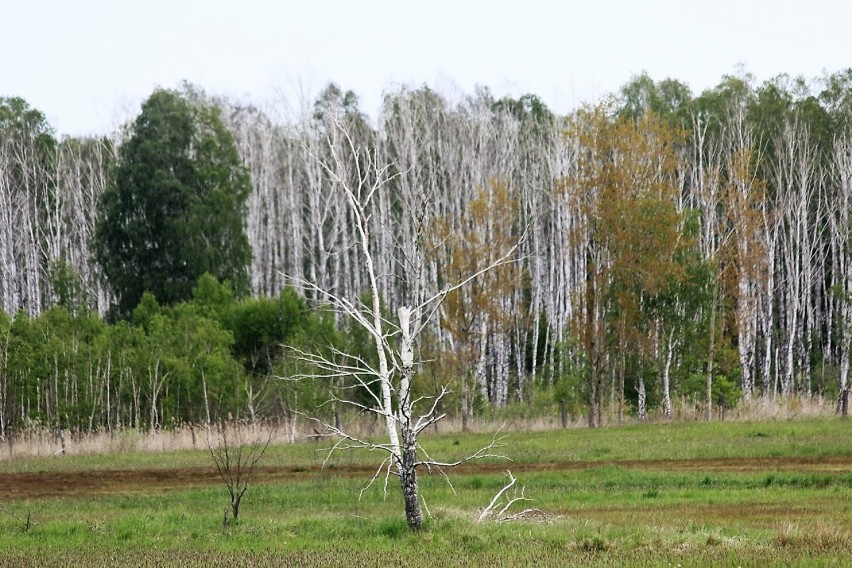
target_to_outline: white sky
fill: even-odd
[[[496,96],[535,93],[560,114],[615,90],[644,69],[656,80],[671,77],[688,83],[695,94],[714,85],[741,64],[761,82],[782,72],[811,78],[852,66],[852,3],[844,0],[775,1],[755,0],[578,0],[574,1],[538,0],[359,0],[0,0],[0,96],[20,96],[45,113],[59,134],[103,133],[138,112],[138,105],[157,86],[176,87],[183,78],[217,94],[263,103],[287,97],[292,105],[299,90],[313,96],[330,80],[360,95],[362,109],[375,119],[383,92],[399,84],[419,86],[425,83],[450,96],[471,92],[476,84],[488,86]]]

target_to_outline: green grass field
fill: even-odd
[[[836,419],[753,423],[659,424],[529,433],[509,432],[500,451],[514,461],[489,460],[450,473],[454,491],[439,474],[422,474],[420,487],[431,517],[422,533],[407,532],[395,478],[385,498],[380,481],[358,498],[380,458],[368,452],[336,454],[325,469],[319,468],[325,456],[322,442],[270,447],[263,469],[245,497],[239,525],[223,528],[222,518],[227,499],[224,486],[215,480],[207,452],[143,453],[27,459],[0,462],[0,566],[101,565],[154,566],[380,566],[792,566],[848,566],[852,558],[852,423]],[[511,513],[530,507],[542,512],[519,521],[477,523],[478,513],[506,482],[505,469],[511,470],[531,501],[515,505]],[[441,434],[422,439],[431,456],[451,459],[468,453],[492,439],[485,435]]]

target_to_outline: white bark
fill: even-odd
[[[663,393],[663,410],[666,418],[671,418],[672,408],[670,386],[670,373],[674,354],[674,350],[676,343],[674,326],[672,327],[666,339],[666,354],[662,373]]]
[[[852,354],[852,223],[850,212],[852,205],[852,139],[844,137],[836,140],[833,156],[833,163],[838,183],[836,197],[833,201],[830,218],[831,240],[834,253],[832,271],[834,278],[834,286],[840,296],[837,302],[838,310],[838,318],[837,327],[839,335],[838,355],[840,368],[839,385],[841,390],[849,387],[850,361]]]

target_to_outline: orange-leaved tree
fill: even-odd
[[[683,135],[650,112],[636,120],[626,117],[616,118],[609,105],[580,110],[571,118],[566,135],[575,142],[576,154],[574,166],[556,189],[569,193],[581,219],[571,230],[571,242],[583,251],[583,287],[575,291],[579,300],[574,322],[575,331],[588,368],[589,424],[597,427],[602,421],[604,378],[608,372],[617,375],[618,418],[623,416],[625,375],[629,372],[635,376],[639,417],[645,417],[646,395],[643,366],[659,349],[663,335],[672,336],[661,327],[660,296],[671,293],[683,277],[682,252],[693,244],[684,231],[685,217],[680,204],[683,164],[678,150]]]

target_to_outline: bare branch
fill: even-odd
[[[383,470],[387,470],[387,473],[385,477],[384,490],[384,495],[387,495],[387,480],[390,474],[390,470],[393,463],[393,456],[387,456],[382,461],[369,481],[359,492],[359,501],[362,499],[363,495],[373,484],[381,474]]]
[[[502,431],[502,427],[494,436],[489,444],[479,449],[473,454],[453,462],[441,462],[430,460],[417,462],[417,465],[423,465],[428,469],[432,467],[441,467],[452,468],[471,461],[488,458],[503,459],[501,460],[514,461],[502,454],[489,453],[491,450],[503,446],[501,442],[506,436],[499,436]]]
[[[505,513],[511,506],[520,501],[531,501],[525,495],[525,487],[522,488],[519,496],[516,489],[513,497],[507,499],[499,511],[495,513],[495,509],[498,505],[502,497],[506,494],[508,490],[514,487],[517,480],[508,469],[506,473],[509,479],[508,483],[496,493],[489,504],[484,509],[478,518],[478,522],[482,522],[490,518],[494,518],[499,521],[502,520]]]
[[[340,429],[317,418],[311,416],[310,420],[319,424],[330,433],[342,438],[328,449],[328,453],[322,464],[323,469],[326,466],[332,455],[336,450],[345,449],[356,449],[379,450],[389,453],[391,459],[396,459],[396,455],[393,447],[389,444],[381,444],[361,439],[345,432]]]
[[[512,257],[517,250],[524,237],[521,238],[503,255],[494,262],[478,270],[455,283],[444,287],[441,291],[424,301],[411,311],[418,314],[424,309],[429,307],[429,313],[412,335],[416,336],[421,332],[432,318],[447,295],[467,285],[480,276],[490,271],[505,265],[512,264],[521,260]]]
[[[434,398],[433,402],[429,410],[424,414],[419,417],[414,429],[417,434],[418,434],[432,424],[439,421],[445,417],[446,414],[436,415],[437,406],[444,397],[452,391],[443,386],[442,385],[440,394]],[[411,404],[413,404],[432,397],[420,397]]]
[[[436,468],[441,476],[443,477],[447,484],[450,488],[454,495],[457,495],[456,491],[453,484],[451,480],[442,467],[436,465]],[[418,448],[426,457],[430,462],[434,462],[431,457],[422,445],[418,444]],[[426,468],[429,469],[431,472],[431,468]]]

